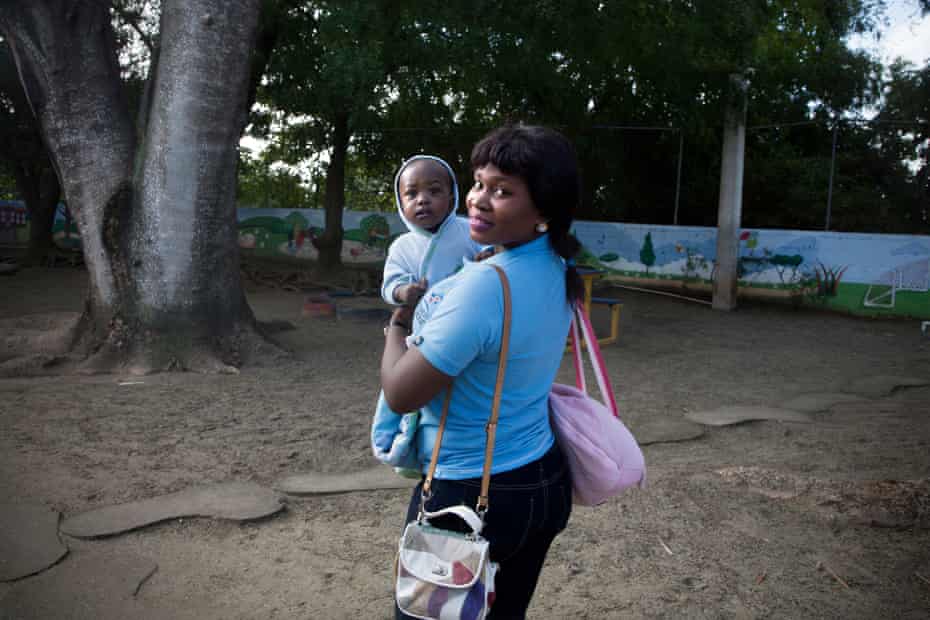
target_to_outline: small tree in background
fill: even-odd
[[[646,273],[649,274],[649,268],[655,264],[656,257],[651,236],[651,233],[647,233],[644,240],[643,245],[640,251],[640,260],[646,267]]]

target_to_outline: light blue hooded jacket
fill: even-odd
[[[461,269],[464,260],[470,260],[483,248],[470,238],[468,220],[455,216],[459,206],[459,191],[454,173],[448,163],[438,157],[426,155],[416,155],[403,162],[394,179],[395,201],[400,217],[410,232],[402,234],[390,246],[385,263],[381,293],[384,300],[389,304],[398,305],[394,297],[395,289],[399,286],[413,283],[425,278],[430,287]],[[399,189],[400,176],[408,165],[419,160],[432,160],[443,166],[450,175],[453,197],[453,207],[436,232],[432,233],[416,225],[404,216]]]

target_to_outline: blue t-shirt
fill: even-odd
[[[543,456],[555,441],[549,423],[548,394],[562,359],[572,313],[566,297],[564,261],[551,249],[547,234],[533,241],[496,255],[481,263],[468,263],[461,272],[433,286],[420,301],[414,315],[415,329],[411,342],[435,368],[454,378],[451,404],[436,471],[436,478],[460,479],[481,477],[486,439],[485,424],[490,416],[501,342],[503,314],[503,291],[497,272],[486,263],[498,264],[508,276],[512,299],[511,336],[491,473],[513,470]],[[446,393],[442,391],[423,408],[416,440],[423,473],[427,471]]]

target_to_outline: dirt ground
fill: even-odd
[[[698,440],[644,446],[650,483],[596,508],[576,508],[567,530],[556,540],[530,610],[531,618],[927,618],[930,614],[930,388],[898,389],[890,396],[837,405],[808,424],[764,421],[710,429]],[[269,486],[284,476],[308,472],[350,472],[372,466],[367,434],[378,387],[378,364],[383,338],[379,320],[300,316],[305,294],[249,284],[248,297],[259,319],[291,321],[297,328],[277,335],[295,356],[272,367],[246,368],[238,375],[163,374],[128,380],[122,375],[0,379],[0,501],[39,502],[68,516],[94,508],[157,496],[210,482],[253,481]],[[159,567],[134,596],[117,597],[88,618],[390,618],[392,560],[409,492],[378,491],[286,500],[286,511],[263,521],[243,524],[207,519],[175,520],[105,539],[61,538],[71,551],[60,564],[90,552],[144,557]],[[679,420],[685,412],[727,405],[777,405],[800,393],[835,392],[859,379],[879,375],[930,378],[930,337],[921,336],[917,321],[875,321],[773,306],[745,305],[733,314],[654,295],[614,290],[624,303],[621,342],[603,349],[624,418],[633,431],[646,420]],[[84,276],[79,269],[28,269],[0,281],[0,316],[80,310]],[[0,584],[0,617],[3,596],[30,579]],[[52,617],[81,617],[92,612],[71,607]],[[571,364],[566,357],[559,379],[568,381]],[[595,325],[605,330],[606,317],[597,315]]]

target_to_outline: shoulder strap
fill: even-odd
[[[575,304],[573,311],[572,330],[572,340],[573,358],[576,375],[576,386],[581,390],[587,393],[581,350],[581,343],[582,339],[588,351],[589,357],[602,398],[607,406],[614,416],[620,418],[613,390],[593,327],[587,314],[582,304]],[[578,331],[581,331],[582,338],[577,338]]]
[[[503,270],[498,265],[491,265],[496,271],[502,284],[503,294],[503,323],[498,368],[490,418],[486,426],[487,437],[480,495],[478,497],[476,509],[480,516],[487,511],[491,468],[503,385],[506,369],[510,337],[511,315],[511,296],[509,282]],[[445,397],[441,419],[433,449],[430,464],[423,485],[423,499],[428,498],[437,463],[451,399],[452,387],[450,386]]]

